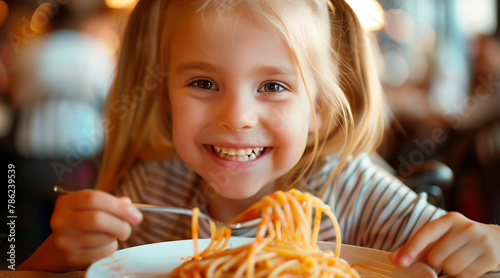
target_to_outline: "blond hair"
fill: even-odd
[[[111,127],[106,143],[101,170],[97,185],[100,190],[112,191],[127,170],[139,159],[164,159],[175,155],[171,132],[171,122],[165,108],[168,97],[165,77],[168,67],[170,39],[182,24],[194,16],[218,13],[221,17],[227,12],[248,13],[264,26],[269,26],[291,51],[297,69],[302,77],[311,102],[311,106],[319,117],[320,126],[316,124],[316,131],[311,135],[302,158],[281,180],[283,189],[292,186],[302,188],[314,169],[315,162],[324,156],[333,152],[341,154],[340,162],[332,177],[337,173],[348,156],[375,150],[381,139],[383,132],[384,101],[379,81],[370,54],[370,46],[360,23],[353,11],[344,0],[232,0],[173,0],[163,1],[141,0],[137,5],[130,18],[119,63],[119,71],[107,103],[106,112],[107,125]],[[116,107],[120,100],[133,98],[138,86],[142,86],[142,96],[128,108],[128,115]],[[158,87],[143,85],[150,72],[159,67]],[[312,91],[316,97],[315,101],[311,97]]]

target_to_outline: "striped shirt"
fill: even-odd
[[[364,154],[347,160],[344,167],[331,184],[326,184],[332,172],[338,163],[338,159],[329,156],[318,166],[308,182],[311,191],[318,194],[324,190],[323,201],[332,207],[340,225],[342,242],[348,244],[390,251],[394,250],[407,242],[410,236],[426,223],[445,214],[444,210],[435,207],[427,202],[425,192],[418,195],[398,180],[374,164],[368,155]],[[138,164],[132,168],[115,190],[114,194],[118,196],[129,196],[134,202],[190,208],[199,207],[202,212],[208,213],[208,202],[201,189],[201,178],[191,169],[179,159],[164,161],[146,161]],[[144,213],[143,223],[134,227],[129,239],[120,243],[120,248],[158,242],[191,238],[191,222],[189,216],[160,213]],[[325,219],[321,224],[319,240],[326,241],[335,241],[335,233],[331,221]],[[209,224],[200,220],[199,238],[210,237]],[[256,228],[232,232],[234,236],[255,236]]]

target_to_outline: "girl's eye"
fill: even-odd
[[[266,83],[258,89],[258,93],[259,92],[273,93],[280,92],[287,89],[285,86],[278,83],[272,82],[268,82],[270,83]]]
[[[208,90],[217,90],[217,88],[214,84],[214,83],[208,80],[196,80],[188,84],[190,85],[201,89]]]

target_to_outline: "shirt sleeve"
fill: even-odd
[[[339,222],[341,230],[341,237],[343,243],[373,248],[381,250],[392,251],[406,243],[412,234],[428,222],[445,214],[446,212],[428,203],[426,193],[417,194],[396,178],[374,164],[368,155],[364,154],[348,161],[338,176],[328,187],[323,198],[325,202],[331,206]],[[336,237],[334,231],[327,224],[323,223],[320,232],[320,240],[332,240]]]

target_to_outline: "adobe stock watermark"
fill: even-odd
[[[144,101],[148,93],[151,93],[158,89],[163,79],[167,77],[169,73],[161,72],[159,63],[156,67],[146,66],[146,74],[143,78],[141,85],[136,85],[132,90],[132,94],[121,97],[123,98],[113,100],[111,107],[112,113],[120,113],[119,119],[123,120],[127,119],[130,115],[131,111],[137,107],[140,102]]]
[[[437,146],[445,142],[448,138],[446,131],[441,128],[434,128],[431,133],[431,137],[421,140],[417,138],[414,142],[418,149],[413,150],[406,159],[402,154],[398,156],[399,165],[397,169],[398,174],[402,177],[407,177],[411,175],[415,171],[415,167],[420,165],[429,157],[435,152]]]
[[[51,164],[52,169],[54,172],[60,184],[64,180],[64,175],[72,173],[74,169],[78,167],[84,160],[88,159],[94,155],[95,151],[101,147],[103,143],[103,140],[109,129],[109,121],[103,121],[102,125],[99,126],[94,129],[85,132],[85,137],[80,139],[76,144],[70,147],[66,147],[66,153],[65,151],[64,161],[53,161]]]
[[[16,226],[17,222],[16,199],[16,168],[14,164],[8,164],[7,169],[7,193],[7,202],[6,206],[7,212],[6,226],[7,226],[9,232],[7,236],[8,248],[7,246],[8,251],[6,253],[7,257],[8,267],[11,271],[16,269]],[[0,234],[0,237],[3,237],[3,234]]]
[[[493,94],[500,94],[500,82],[493,81],[493,77],[491,73],[486,79],[483,75],[478,77],[479,84],[475,88],[474,92],[464,103],[456,105],[455,110],[460,112],[458,113],[450,113],[445,115],[445,119],[450,122],[453,129],[460,129],[464,124],[464,120],[470,117],[473,113],[479,109],[481,102],[485,102],[491,98]]]
[[[62,182],[65,174],[72,173],[75,168],[79,166],[82,162],[90,156],[92,151],[101,146],[106,136],[116,128],[109,118],[102,119],[102,125],[92,130],[88,130],[85,137],[80,140],[73,148],[68,148],[63,162],[55,161],[51,163],[52,168],[59,182]],[[133,110],[138,106],[140,102],[144,101],[149,93],[154,93],[159,87],[163,78],[167,77],[167,73],[161,72],[159,64],[155,67],[151,66],[147,66],[145,70],[146,74],[143,78],[141,85],[138,85],[133,88],[131,94],[125,96],[119,99],[115,99],[111,105],[111,111],[118,114],[119,120],[124,120],[130,117]]]
[[[473,94],[463,103],[456,106],[457,113],[449,114],[444,116],[448,121],[453,129],[459,129],[464,126],[464,121],[480,108],[481,103],[489,100],[495,94],[500,94],[500,82],[494,82],[491,74],[486,78],[483,76],[478,76],[479,83],[475,88]],[[436,128],[431,131],[430,138],[420,139],[416,139],[413,141],[417,148],[410,152],[407,156],[399,155],[398,158],[399,164],[396,170],[401,177],[408,177],[415,171],[415,167],[420,165],[429,157],[434,154],[438,145],[443,143],[449,138],[445,130],[441,128]]]
[[[49,25],[52,18],[56,16],[59,11],[61,5],[67,4],[72,0],[37,0],[36,2],[39,7],[31,19],[24,16],[20,19],[22,24],[21,25],[20,33],[10,32],[7,34],[7,38],[16,55],[20,51],[20,47],[29,43],[29,41],[39,35],[39,34],[32,30],[34,28],[38,30],[44,29]]]

